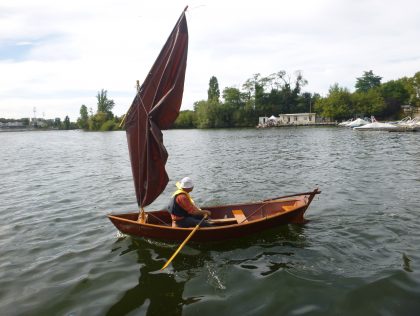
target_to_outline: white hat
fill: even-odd
[[[194,187],[192,179],[191,179],[188,177],[184,177],[180,182],[180,184],[181,188],[185,189],[189,189]]]

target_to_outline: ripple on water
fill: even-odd
[[[170,182],[160,198],[149,209],[164,208],[177,180],[189,174],[196,182],[194,197],[201,205],[224,204],[308,191],[319,185],[322,194],[316,197],[307,213],[307,225],[289,225],[244,239],[206,245],[188,244],[166,271],[159,270],[176,249],[177,244],[119,236],[105,215],[112,211],[121,212],[137,209],[124,133],[45,132],[0,134],[0,146],[6,145],[8,151],[0,151],[0,172],[4,185],[0,191],[1,250],[0,263],[0,310],[6,315],[38,314],[75,315],[133,314],[236,315],[295,315],[314,314],[323,315],[370,314],[415,315],[419,307],[420,282],[419,267],[420,220],[418,214],[420,204],[419,134],[359,133],[345,129],[317,128],[287,128],[266,130],[164,131],[164,137],[169,156],[167,166]]]

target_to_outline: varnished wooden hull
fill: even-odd
[[[315,191],[256,202],[222,206],[208,207],[204,208],[212,212],[212,218],[217,226],[199,228],[193,236],[191,241],[204,242],[217,241],[242,237],[284,224],[295,223],[304,223],[304,214],[316,194],[321,192],[315,188]],[[110,214],[108,217],[118,230],[125,234],[139,237],[143,237],[162,240],[182,241],[186,238],[193,228],[183,228],[173,227],[170,215],[165,209],[160,211],[148,212],[147,221],[143,223],[137,221],[138,213]],[[236,221],[231,210],[241,210],[247,219],[245,221],[241,220]],[[230,220],[230,224],[225,222]]]

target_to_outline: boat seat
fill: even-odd
[[[208,222],[213,225],[219,226],[235,224],[237,223],[237,220],[234,218],[223,218],[221,219],[209,219]]]
[[[243,210],[232,210],[232,212],[238,224],[244,222],[248,222],[247,218],[246,217],[243,212]]]
[[[291,205],[287,205],[283,206],[283,209],[286,211],[290,211],[298,208],[305,205],[305,202],[304,202],[300,200],[296,200],[296,202]]]
[[[283,209],[286,211],[290,211],[296,208],[296,206],[294,205],[285,205],[287,206],[283,206]]]

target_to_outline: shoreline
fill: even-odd
[[[278,128],[289,127],[314,127],[327,126],[331,127],[333,126],[337,126],[337,123],[335,122],[323,122],[321,123],[303,124],[285,124],[267,125],[257,125],[256,128],[275,128],[280,127]]]

